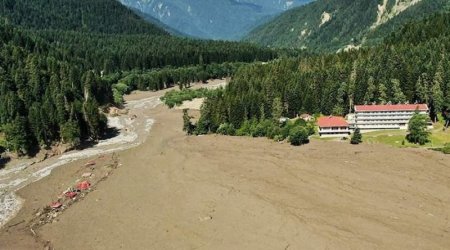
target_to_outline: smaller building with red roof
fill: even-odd
[[[350,135],[350,131],[348,122],[342,117],[332,116],[325,116],[327,117],[322,117],[318,118],[317,123],[319,127],[319,135],[322,137],[340,137],[345,136],[343,137]]]

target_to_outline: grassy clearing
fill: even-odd
[[[383,144],[390,145],[395,147],[404,148],[408,147],[419,148],[443,148],[445,144],[450,143],[450,129],[443,130],[444,126],[443,123],[435,123],[433,129],[429,131],[431,132],[430,138],[430,142],[422,146],[420,145],[410,143],[406,140],[407,130],[385,130],[363,133],[363,143],[372,144]],[[310,137],[313,139],[317,139],[325,141],[340,141],[341,138],[322,138],[317,134]]]
[[[205,88],[202,88],[198,89],[194,89],[172,90],[166,93],[161,99],[169,108],[172,108],[176,106],[180,106],[184,101],[192,101],[193,99],[207,97],[213,90],[209,90]]]
[[[371,132],[363,134],[363,143],[380,143],[389,145],[397,147],[421,147],[428,148],[443,147],[446,143],[450,143],[450,129],[446,131],[443,130],[443,123],[435,123],[433,129],[429,131],[431,132],[430,138],[430,142],[422,146],[415,144],[409,143],[405,138],[408,132],[404,130],[388,130]]]

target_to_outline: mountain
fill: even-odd
[[[154,17],[176,30],[194,37],[199,37],[203,38],[232,40],[240,38],[253,28],[260,24],[269,17],[293,7],[302,5],[312,0],[211,0],[174,0],[170,1],[160,0],[121,0],[122,3]]]
[[[0,9],[0,16],[7,20],[10,24],[32,29],[55,29],[75,31],[83,31],[105,33],[141,34],[143,33],[155,35],[168,35],[167,32],[153,24],[147,22],[131,10],[123,6],[117,0],[47,0],[43,1],[29,0],[4,0],[3,5]]]
[[[450,5],[449,0],[323,0],[318,0],[307,5],[287,11],[270,22],[262,25],[251,32],[245,39],[265,46],[303,48],[322,51],[334,51],[378,43],[387,35],[396,30],[408,21],[421,19],[430,14],[448,9]]]
[[[129,7],[133,10],[133,11],[143,19],[148,22],[164,30],[170,34],[175,36],[182,37],[188,37],[195,38],[191,36],[190,36],[175,29],[165,24],[158,19],[148,14],[144,13],[137,9]]]

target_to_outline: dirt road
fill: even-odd
[[[309,145],[297,147],[261,139],[215,136],[186,137],[182,131],[182,112],[159,106],[148,113],[155,121],[148,139],[140,146],[118,153],[121,166],[82,201],[75,204],[52,223],[41,227],[38,233],[56,249],[448,249],[450,245],[450,157],[435,152],[410,149],[395,149],[379,145],[364,145],[354,146],[347,143],[314,141]],[[28,199],[32,189],[35,197],[43,196],[45,184],[60,180],[70,168],[63,168],[37,183],[31,185],[18,193]],[[26,249],[27,235],[16,235],[3,231],[0,235],[0,248]]]

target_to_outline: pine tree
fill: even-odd
[[[356,145],[361,143],[362,141],[362,135],[359,128],[356,128],[351,138],[351,139],[350,143]]]
[[[347,94],[348,88],[348,87],[347,83],[343,82],[340,86],[337,92],[336,101],[336,103],[332,111],[333,115],[342,116],[343,116],[345,112],[345,107],[344,109],[345,104],[345,100],[344,100]]]
[[[367,83],[367,89],[363,99],[364,103],[371,103],[374,101],[374,97],[377,89],[374,83],[374,78],[371,76],[370,76]]]
[[[444,97],[442,89],[442,85],[444,84],[443,73],[444,75],[442,62],[439,63],[439,64],[433,80],[433,85],[431,89],[432,101],[433,110],[435,121],[436,122],[437,122],[437,118],[438,116],[442,111],[445,101],[444,102]]]
[[[386,104],[388,101],[387,89],[385,85],[384,84],[380,84],[378,90],[379,96],[378,101],[379,99],[380,104]]]
[[[355,96],[355,92],[357,77],[358,76],[357,73],[358,61],[356,60],[353,64],[353,68],[351,73],[347,90],[348,101],[349,109],[348,113],[351,113],[353,108],[354,100]]]
[[[416,88],[416,93],[415,93],[417,97],[419,102],[428,104],[429,97],[428,93],[427,78],[428,78],[426,74],[422,74],[418,79],[416,83],[415,90]]]
[[[282,116],[283,112],[283,108],[281,98],[277,97],[273,99],[272,108],[272,118],[277,122],[279,122],[279,120]]]
[[[26,155],[29,151],[31,146],[29,133],[27,127],[27,119],[24,117],[16,117],[14,121],[3,126],[3,130],[5,134],[6,144],[7,149],[14,152],[18,153],[20,155]]]
[[[61,138],[63,143],[67,143],[74,147],[79,146],[81,142],[81,134],[79,126],[77,122],[73,121],[69,121],[67,122],[61,126]]]
[[[400,86],[400,81],[397,79],[392,79],[391,81],[392,85],[393,97],[393,102],[397,104],[401,104],[406,102],[406,97],[402,91],[402,90]]]

